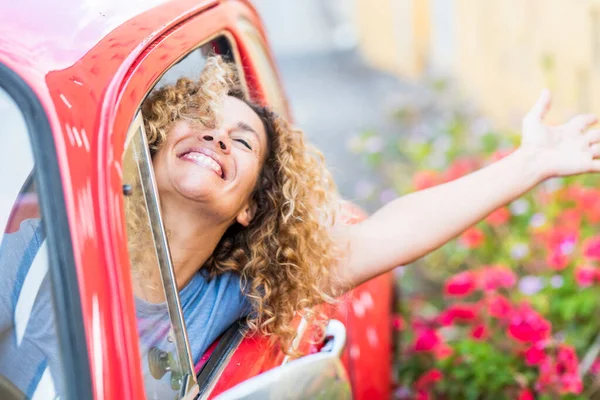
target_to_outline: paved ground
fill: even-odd
[[[390,134],[392,126],[389,116],[394,98],[399,94],[406,93],[407,85],[389,75],[369,67],[355,50],[356,36],[352,19],[354,8],[353,0],[253,0],[263,19],[278,64],[297,124],[324,153],[338,185],[344,197],[354,200],[361,205],[370,208],[357,195],[363,182],[376,179],[361,161],[360,157],[348,151],[347,144],[350,137],[368,129]]]
[[[278,62],[297,123],[306,133],[311,141],[317,145],[324,153],[342,194],[346,197],[361,202],[356,193],[356,185],[367,179],[376,179],[362,162],[359,156],[351,153],[347,146],[350,137],[366,130],[373,130],[388,134],[394,127],[390,115],[394,100],[398,95],[408,89],[407,85],[388,75],[377,71],[367,66],[358,54],[352,51],[330,51],[332,52],[307,54],[297,57],[279,57]]]

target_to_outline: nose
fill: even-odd
[[[217,134],[206,134],[202,136],[202,140],[209,142],[216,141],[216,143],[220,150],[225,154],[229,154],[231,150],[231,145],[228,137],[225,135],[219,133]]]

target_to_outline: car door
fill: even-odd
[[[123,87],[120,97],[124,103],[119,109],[115,120],[132,118],[132,102],[138,108],[143,98],[156,85],[173,82],[180,76],[198,76],[207,53],[212,52],[223,54],[238,65],[242,80],[254,99],[271,105],[279,112],[289,117],[287,104],[263,36],[257,14],[244,2],[224,2],[178,25],[150,46]],[[212,348],[212,352],[194,361],[201,398],[213,397],[261,373],[281,367],[281,373],[288,374],[303,365],[290,362],[280,350],[269,341],[261,337],[243,338],[243,325],[233,325]],[[377,348],[373,361],[383,352],[384,367],[375,370],[384,372],[383,384],[389,383],[389,365],[385,362],[389,356],[389,336],[385,333],[389,327],[389,320],[384,317],[389,309],[389,279],[379,284],[364,287],[358,300],[369,311],[366,315],[377,315],[384,332],[378,339],[366,341],[365,336],[355,335],[365,323],[365,312],[353,325],[354,329],[349,332],[344,331],[351,320],[353,294],[338,308],[328,313],[342,322],[343,334],[339,324],[329,340],[338,351],[320,356],[334,373],[332,381],[347,386],[347,377],[341,365],[348,366],[354,364],[358,369],[361,350],[364,358],[368,357],[370,349]],[[301,349],[310,350],[308,334],[304,334],[306,324],[299,320],[298,325]],[[265,375],[256,387],[264,388],[271,378]],[[371,291],[383,288],[380,296],[371,296]],[[348,350],[345,338],[349,338],[353,351]],[[383,311],[377,314],[372,311],[378,305]],[[357,361],[352,363],[351,356]],[[344,339],[336,340],[333,336]],[[326,352],[330,347],[324,346]],[[119,155],[118,148],[115,155]],[[370,348],[365,347],[366,342]]]
[[[33,90],[12,70],[0,62],[0,119],[4,123],[0,135],[0,398],[9,400],[24,399],[71,399],[92,398],[92,392],[88,353],[80,303],[80,296],[71,241],[71,235],[63,194],[63,186],[58,167],[59,162],[50,127],[45,111]]]

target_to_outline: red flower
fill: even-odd
[[[595,236],[590,238],[584,242],[583,246],[584,256],[589,259],[594,260],[600,260],[600,236]]]
[[[551,324],[538,313],[526,305],[521,305],[519,308],[515,309],[510,318],[508,330],[510,336],[518,341],[528,343],[535,343],[540,341],[549,337],[551,332]]]
[[[415,352],[426,352],[434,350],[442,342],[440,336],[435,330],[431,329],[427,329],[421,331],[417,333],[413,347]]]
[[[525,351],[525,357],[527,365],[533,366],[534,365],[539,365],[544,362],[547,356],[542,346],[538,344],[535,344]]]
[[[532,393],[529,389],[524,389],[519,392],[519,394],[517,400],[534,400],[534,397]]]
[[[413,187],[417,190],[422,190],[427,188],[432,187],[440,183],[440,176],[438,172],[430,170],[424,170],[416,173],[413,177]]]
[[[483,340],[487,338],[488,336],[488,329],[485,325],[479,324],[481,325],[474,326],[471,331],[470,335],[473,339],[478,340]]]
[[[473,321],[477,318],[478,310],[476,305],[470,304],[454,304],[450,306],[438,316],[439,323],[445,326],[451,325],[455,322],[463,322],[468,323]]]
[[[506,207],[502,207],[489,214],[485,221],[492,226],[499,226],[505,224],[509,220],[511,215],[509,209]]]
[[[457,274],[449,278],[446,282],[444,288],[444,292],[447,296],[460,297],[468,296],[470,294],[475,290],[476,283],[475,274],[471,271],[466,271]]]
[[[598,269],[591,265],[583,265],[585,266],[580,266],[575,269],[575,279],[578,285],[583,288],[587,287],[592,286],[597,278],[598,274]]]
[[[515,285],[517,278],[513,271],[504,265],[496,265],[482,268],[478,271],[478,275],[481,289],[485,291],[492,291],[501,288],[510,288]]]
[[[421,375],[417,380],[415,384],[415,389],[419,391],[423,391],[431,389],[432,385],[433,385],[441,380],[443,376],[441,371],[439,369],[433,368]]]
[[[468,229],[460,236],[459,241],[462,245],[468,249],[473,249],[479,247],[483,242],[485,238],[484,234],[478,227],[472,227]]]
[[[498,294],[489,295],[486,299],[488,313],[493,317],[500,319],[505,319],[509,317],[511,313],[513,308],[511,303],[507,298],[503,296]]]

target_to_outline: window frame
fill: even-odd
[[[158,256],[159,251],[157,250],[158,265],[163,278],[161,281],[162,287],[165,292],[167,306],[169,310],[170,319],[175,335],[182,335],[183,343],[177,339],[177,354],[181,363],[189,361],[191,368],[192,374],[182,387],[180,394],[181,398],[194,398],[201,390],[205,390],[206,382],[199,382],[200,373],[194,373],[195,369],[182,308],[177,287],[166,233],[160,210],[160,200],[156,188],[149,150],[146,140],[140,102],[136,110],[135,116],[128,129],[122,156],[126,154],[128,146],[132,145],[134,135],[141,131],[145,145],[146,155],[146,160],[150,160],[149,165],[152,177],[152,184],[154,193],[149,194],[155,198],[146,198],[147,204],[149,199],[155,202],[154,213],[150,218],[158,218],[160,221],[153,221],[160,226],[152,226],[155,243],[158,239],[163,252],[162,257]],[[161,81],[165,74],[188,56],[214,41],[222,38],[226,40],[232,59],[238,70],[241,85],[245,93],[249,93],[248,87],[242,65],[240,53],[234,35],[226,29],[221,29],[201,41],[162,70],[151,85],[149,90],[145,93],[142,102],[148,97]],[[236,342],[239,344],[241,338]],[[125,210],[122,215],[126,215]]]
[[[18,107],[25,121],[30,142],[34,161],[34,172],[39,198],[39,207],[42,214],[48,252],[48,267],[50,275],[57,331],[65,391],[65,398],[72,399],[93,398],[91,372],[81,306],[81,299],[62,181],[53,134],[45,110],[35,93],[21,77],[0,61],[0,86],[12,99]]]
[[[191,372],[184,375],[179,395],[183,399],[187,396],[194,397],[197,393],[198,386],[194,372],[194,367],[184,318],[176,282],[170,250],[164,225],[151,157],[143,122],[141,111],[138,111],[131,125],[126,139],[124,156],[129,146],[134,146],[133,150],[138,158],[142,165],[138,165],[140,173],[145,174],[141,178],[141,188],[144,192],[144,197],[147,207],[148,216],[152,233],[157,260],[161,275],[161,284],[165,294],[165,301],[168,311],[171,326],[175,340],[178,361],[182,369]],[[135,135],[140,135],[141,149],[136,148]]]

